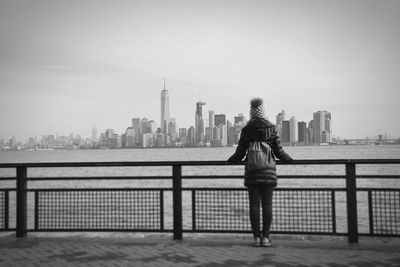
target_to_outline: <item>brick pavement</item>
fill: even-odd
[[[184,236],[184,241],[173,241],[170,235],[146,235],[115,233],[109,234],[80,233],[62,234],[37,234],[29,233],[28,238],[16,239],[13,234],[1,234],[0,239],[0,266],[400,266],[400,239],[361,238],[358,245],[350,245],[344,237],[310,237],[288,236],[274,236],[273,246],[269,248],[255,248],[250,245],[252,239],[247,235],[192,235]]]

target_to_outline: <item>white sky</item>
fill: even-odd
[[[333,135],[345,138],[372,137],[384,132],[393,137],[400,137],[399,113],[400,51],[400,1],[337,0],[251,1],[186,0],[178,1],[112,1],[0,0],[0,137],[7,138],[14,136],[23,141],[27,137],[48,134],[79,134],[89,138],[93,124],[102,132],[109,127],[122,134],[131,123],[131,117],[144,117],[160,122],[160,96],[165,75],[170,96],[170,115],[176,118],[178,127],[188,127],[194,124],[195,103],[200,100],[207,103],[203,110],[206,118],[210,109],[217,113],[225,113],[230,120],[240,112],[248,116],[250,98],[258,96],[264,98],[268,117],[275,123],[275,115],[284,108],[288,117],[295,116],[300,121],[311,121],[313,112],[326,109],[332,113]]]

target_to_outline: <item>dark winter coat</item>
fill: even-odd
[[[254,119],[250,120],[242,130],[237,149],[233,155],[227,161],[231,163],[240,162],[246,155],[250,142],[255,141],[266,141],[272,149],[274,156],[279,159],[286,162],[293,160],[283,149],[280,143],[279,137],[276,132],[274,124],[265,119],[259,118]],[[275,168],[262,170],[250,171],[245,168],[245,186],[256,185],[262,184],[274,187],[277,185],[277,177]]]

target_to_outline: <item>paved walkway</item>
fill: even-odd
[[[29,233],[27,238],[15,238],[15,234],[0,234],[0,266],[400,266],[400,239],[361,238],[359,244],[355,245],[349,244],[345,237],[325,237],[273,236],[273,246],[269,248],[255,248],[250,245],[252,239],[247,235],[204,235],[198,236],[192,235],[184,236],[184,241],[173,241],[170,235],[147,235],[118,233],[106,234],[82,233],[61,234],[51,233],[47,234]]]

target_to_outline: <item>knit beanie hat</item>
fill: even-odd
[[[250,119],[257,118],[264,118],[264,111],[263,100],[260,98],[255,98],[250,101]]]

